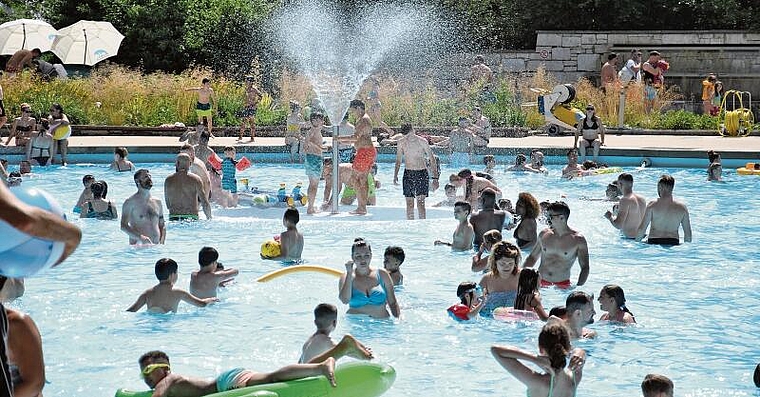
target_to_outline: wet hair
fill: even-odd
[[[675,180],[672,176],[668,175],[662,175],[659,180],[658,183],[670,188],[671,189],[673,189],[675,184]]]
[[[617,179],[621,181],[623,181],[633,183],[633,176],[629,173],[621,173],[618,177]]]
[[[566,356],[571,352],[570,338],[568,330],[564,324],[554,323],[545,325],[539,334],[538,341],[539,347],[550,357],[551,367],[555,369],[561,369],[565,367],[566,363]]]
[[[515,161],[515,165],[518,165],[525,164],[527,160],[527,158],[524,154],[520,153],[516,155]]]
[[[760,364],[758,364],[755,369],[753,376],[753,380],[756,387],[760,388]]]
[[[613,284],[608,284],[603,286],[601,290],[600,295],[602,294],[607,295],[615,299],[616,305],[619,309],[629,314],[633,317],[635,317],[631,311],[627,308],[625,295],[623,290],[620,286]]]
[[[563,318],[567,315],[567,311],[565,307],[563,306],[554,306],[549,312],[549,316],[554,316],[559,318]]]
[[[210,79],[208,78],[203,78],[202,80],[202,84],[210,83]]]
[[[322,113],[318,112],[312,112],[310,115],[310,121],[318,119],[320,119],[324,120],[324,116]]]
[[[614,52],[611,52],[608,56],[608,61],[614,59],[615,57],[616,59],[618,55]]]
[[[103,194],[106,189],[104,181],[96,181],[91,184],[90,188],[94,198],[99,199],[100,199],[104,198]]]
[[[500,259],[507,258],[511,258],[515,260],[515,265],[512,270],[511,274],[514,275],[519,271],[519,267],[521,263],[521,253],[519,248],[510,242],[504,241],[500,241],[492,246],[491,250],[491,254],[488,258],[489,271],[495,276],[499,277],[499,272],[497,262]]]
[[[463,209],[469,213],[467,214],[470,214],[472,210],[472,208],[469,202],[463,201],[457,201],[454,205],[455,210],[458,207]]]
[[[399,261],[399,265],[403,263],[405,259],[405,253],[402,247],[396,246],[389,246],[385,249],[384,256],[391,256],[397,260]]]
[[[367,109],[366,108],[366,106],[364,102],[358,99],[355,99],[350,102],[350,108],[359,108],[363,110]]]
[[[708,158],[710,162],[711,163],[715,162],[715,160],[720,158],[720,154],[719,153],[712,150],[711,150],[707,152]]]
[[[539,277],[538,272],[530,268],[521,269],[518,284],[517,294],[514,305],[514,309],[519,310],[530,310],[530,307],[526,307],[534,295],[538,290],[538,281]]]
[[[138,362],[141,368],[147,366],[149,362],[154,362],[158,360],[165,360],[168,364],[169,360],[168,355],[162,351],[154,350],[156,351],[150,351],[142,355],[138,360]]]
[[[483,158],[483,163],[484,165],[488,165],[489,162],[494,161],[495,161],[495,159],[493,155],[485,155]]]
[[[313,312],[314,314],[315,323],[318,328],[325,328],[329,326],[333,321],[337,320],[338,311],[336,306],[328,303],[319,303],[315,308]]]
[[[128,155],[128,150],[124,147],[116,147],[114,150],[114,154],[115,154],[119,155],[122,159],[126,158]]]
[[[298,224],[300,220],[300,215],[297,209],[291,207],[286,209],[283,215],[284,220],[294,224]]]
[[[551,211],[564,215],[566,220],[569,218],[570,213],[570,209],[568,205],[563,201],[557,201],[550,203],[547,208],[548,211]]]
[[[475,282],[468,281],[468,282],[461,282],[457,288],[457,297],[459,297],[462,304],[466,305],[465,298],[468,293],[472,292],[476,289],[477,285]]]
[[[484,208],[491,208],[495,206],[496,202],[496,193],[493,189],[489,188],[485,188],[481,193],[482,204]]]
[[[364,238],[358,237],[354,239],[351,250],[352,255],[353,255],[358,247],[367,247],[370,253],[372,252],[371,250],[371,246]]]
[[[414,129],[410,123],[405,123],[401,125],[400,130],[401,134],[407,135],[409,133]]]
[[[155,265],[155,275],[159,281],[163,281],[168,280],[171,275],[177,273],[178,269],[178,263],[172,259],[168,258],[162,258],[157,261]]]
[[[525,210],[525,214],[523,215],[523,219],[535,219],[539,216],[540,212],[540,208],[537,200],[530,192],[526,192],[519,193],[517,202],[515,206],[522,204],[522,205]]]
[[[667,377],[659,374],[647,374],[641,384],[641,389],[644,397],[653,397],[664,393],[669,397],[673,396],[674,383]]]
[[[83,176],[82,181],[83,184],[87,183],[89,181],[95,181],[95,177],[91,174],[87,174]]]
[[[465,185],[465,199],[470,198],[472,194],[473,176],[472,171],[466,168],[459,171],[456,175],[460,178],[465,179],[466,184]]]
[[[593,305],[593,298],[588,294],[582,291],[575,291],[568,295],[566,299],[565,306],[567,313],[571,313],[577,310],[582,310],[583,307],[590,304]]]
[[[483,234],[483,243],[487,243],[493,246],[495,244],[501,241],[502,241],[503,237],[500,231],[496,229],[492,229],[487,231]]]
[[[215,248],[206,246],[199,251],[198,258],[198,262],[201,268],[209,265],[218,260],[219,256],[218,252]]]

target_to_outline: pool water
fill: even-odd
[[[402,310],[401,320],[380,320],[344,315],[347,307],[339,302],[336,277],[313,273],[296,273],[265,283],[255,283],[256,278],[283,265],[259,259],[259,244],[282,230],[281,221],[231,218],[191,223],[168,223],[167,245],[144,248],[130,247],[117,222],[72,219],[85,231],[81,246],[64,265],[27,281],[26,296],[10,305],[31,314],[42,333],[48,383],[44,396],[112,396],[117,388],[146,389],[139,376],[137,358],[148,350],[161,349],[170,355],[175,373],[208,378],[234,366],[266,371],[298,361],[302,344],[314,332],[312,310],[320,301],[336,304],[340,311],[335,339],[349,332],[372,348],[377,360],[395,366],[398,376],[387,396],[524,396],[525,387],[497,364],[488,351],[492,344],[512,344],[535,352],[541,323],[507,323],[483,318],[464,323],[453,321],[444,310],[457,301],[455,290],[460,281],[479,281],[481,275],[470,273],[470,254],[451,253],[446,247],[433,247],[434,239],[449,239],[457,223],[452,219],[387,222],[344,222],[314,221],[303,215],[299,227],[305,236],[305,262],[343,269],[354,237],[363,236],[373,245],[373,266],[382,266],[382,252],[387,245],[401,245],[408,254],[402,268],[406,283],[397,293]],[[757,395],[751,377],[760,352],[757,338],[760,274],[756,237],[760,228],[760,178],[725,173],[726,183],[706,183],[703,169],[649,169],[634,173],[636,191],[650,198],[656,197],[656,182],[661,173],[668,172],[676,178],[675,195],[690,207],[694,242],[668,249],[622,239],[603,217],[610,203],[580,200],[582,196],[603,197],[605,186],[614,176],[606,175],[562,182],[558,165],[547,175],[495,173],[507,197],[515,203],[518,191],[530,191],[540,200],[565,199],[571,207],[570,225],[584,233],[589,243],[591,272],[587,284],[579,289],[596,295],[607,282],[622,285],[639,326],[627,327],[596,323],[590,326],[600,334],[597,339],[575,342],[589,353],[578,394],[583,396],[640,395],[640,383],[647,372],[663,373],[674,380],[678,396],[728,396]],[[221,302],[203,309],[181,304],[179,314],[169,315],[124,312],[143,290],[155,284],[154,263],[162,257],[172,257],[181,265],[178,287],[188,288],[190,273],[197,268],[197,252],[204,244],[218,248],[224,265],[242,270],[236,282],[220,292]],[[80,165],[43,171],[23,184],[42,187],[57,197],[65,209],[73,206],[81,190],[81,177],[88,172],[109,183],[108,197],[119,206],[135,191],[131,173],[110,173],[104,165]],[[300,165],[256,165],[237,177],[249,176],[257,187],[274,189],[282,181],[291,189],[297,181],[307,182]],[[392,184],[393,164],[380,164],[378,205],[404,206],[400,186]],[[163,180],[174,168],[168,164],[137,164],[150,169],[154,178],[153,194],[163,199]],[[563,304],[567,292],[548,288],[542,291],[546,309]],[[443,200],[442,186],[427,202]],[[578,266],[574,267],[572,280],[577,280]],[[444,176],[455,170],[443,168]]]

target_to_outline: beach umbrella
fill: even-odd
[[[56,29],[46,22],[41,20],[27,19],[20,19],[3,23],[0,27],[0,55],[11,55],[22,49],[30,49],[39,48],[42,52],[49,51],[56,34]]]
[[[117,55],[119,47],[124,36],[114,28],[110,22],[94,21],[87,21],[83,20],[58,30],[56,37],[52,45],[52,52],[60,58],[63,64],[81,64],[91,66],[107,58]]]

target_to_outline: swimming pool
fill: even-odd
[[[302,343],[313,331],[312,310],[317,303],[328,302],[339,306],[337,337],[348,331],[373,349],[377,360],[394,365],[398,378],[387,396],[524,396],[525,388],[492,359],[488,348],[494,343],[513,344],[535,352],[540,324],[512,324],[486,319],[457,324],[444,310],[456,301],[456,285],[465,280],[479,281],[480,275],[471,273],[469,256],[433,246],[434,239],[450,239],[456,223],[453,218],[410,222],[316,222],[303,215],[299,227],[305,235],[305,261],[341,269],[350,256],[350,244],[355,236],[367,237],[374,250],[373,266],[382,266],[382,251],[390,244],[403,246],[408,257],[402,267],[406,284],[399,292],[402,320],[373,320],[343,314],[347,308],[338,301],[337,278],[313,273],[294,274],[261,284],[254,281],[258,276],[280,267],[279,263],[259,259],[259,244],[282,230],[281,221],[232,218],[168,225],[167,245],[147,248],[130,248],[117,222],[73,219],[84,230],[83,244],[63,266],[27,281],[26,296],[11,305],[32,315],[42,333],[48,383],[43,392],[47,396],[112,396],[118,387],[143,390],[136,359],[147,350],[162,349],[171,356],[174,372],[208,378],[234,366],[266,371],[297,361]],[[596,295],[605,283],[621,284],[640,326],[630,328],[593,323],[598,339],[576,342],[590,355],[578,391],[582,396],[640,395],[640,382],[647,372],[663,373],[673,379],[680,396],[722,396],[757,395],[750,378],[760,353],[757,341],[760,265],[755,241],[760,225],[758,218],[760,178],[725,172],[726,184],[706,184],[704,169],[649,169],[634,174],[636,190],[649,198],[656,197],[656,181],[661,173],[670,172],[676,179],[675,196],[686,201],[691,211],[695,242],[670,249],[623,240],[602,216],[609,203],[579,200],[581,196],[602,197],[611,174],[561,182],[558,166],[552,166],[550,175],[506,174],[501,166],[495,176],[508,197],[515,201],[518,191],[531,191],[540,200],[565,199],[571,207],[570,225],[584,232],[589,242],[591,270],[587,284],[579,289]],[[221,263],[242,269],[236,283],[221,291],[219,304],[201,309],[182,305],[175,316],[124,312],[142,291],[156,283],[152,266],[160,257],[171,257],[180,263],[179,287],[187,289],[190,272],[197,268],[197,251],[205,244],[218,248]],[[90,173],[109,182],[108,197],[119,205],[135,191],[131,173],[111,173],[102,165],[81,165],[47,170],[23,183],[41,187],[57,196],[64,208],[72,208],[81,188],[81,176]],[[307,180],[300,165],[256,165],[237,177],[250,176],[256,186],[265,188]],[[393,164],[379,164],[379,205],[402,206],[401,187],[392,184]],[[136,164],[152,170],[155,195],[163,199],[163,178],[174,170],[171,164]],[[566,293],[549,288],[542,291],[545,307],[563,304]],[[440,188],[428,201],[441,201],[444,192]],[[443,177],[455,170],[444,167]]]

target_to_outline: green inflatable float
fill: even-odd
[[[290,381],[253,386],[207,395],[207,397],[378,397],[385,393],[392,385],[395,380],[396,374],[394,368],[386,364],[359,362],[352,362],[339,365],[335,371],[337,387],[332,387],[326,377],[322,376],[311,377]],[[115,397],[152,397],[152,391],[146,391],[138,392],[121,389],[116,392]]]

